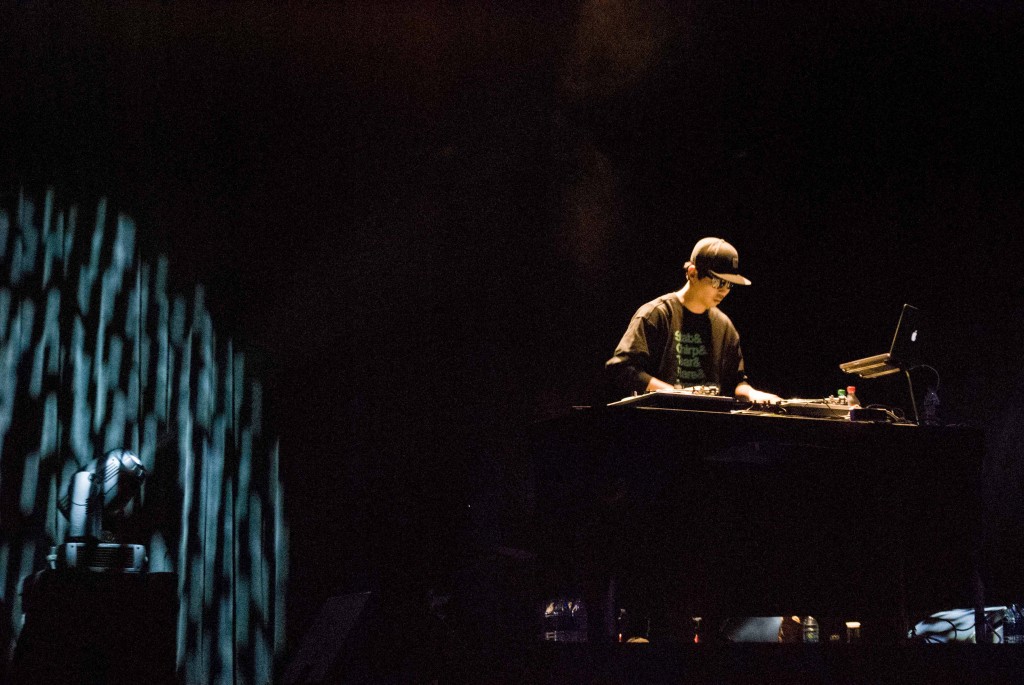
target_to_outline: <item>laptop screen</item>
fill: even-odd
[[[890,348],[888,353],[840,364],[840,368],[845,372],[867,378],[872,378],[906,370],[918,362],[919,355],[921,315],[918,309],[912,305],[904,304]]]

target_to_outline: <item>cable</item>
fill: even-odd
[[[864,407],[870,409],[877,409],[885,412],[891,423],[899,424],[912,423],[906,419],[905,414],[902,409],[880,404],[871,404]]]
[[[953,642],[958,641],[958,637],[959,633],[958,629],[956,625],[953,621],[949,619],[944,618],[940,619],[950,624],[953,629]]]
[[[934,388],[935,392],[938,392],[940,387],[941,382],[941,378],[939,372],[933,367],[929,365],[925,364],[920,364],[909,369],[909,371],[914,371],[918,369],[926,369],[930,371],[934,374],[936,381]]]
[[[935,616],[931,616],[917,624],[927,626],[931,624],[942,622],[948,623],[952,627],[953,633],[952,639],[946,641],[959,642],[959,635],[960,631],[955,622],[947,618]],[[930,632],[923,635],[917,634],[916,625],[912,630],[912,635],[909,639],[919,639],[927,644],[941,643],[942,635]],[[973,625],[968,629],[974,629]]]

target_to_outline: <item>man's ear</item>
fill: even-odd
[[[697,274],[697,269],[691,262],[687,262],[684,266],[684,270],[686,275],[687,280],[696,280]]]

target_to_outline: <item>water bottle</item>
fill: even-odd
[[[847,405],[851,407],[860,407],[860,402],[856,395],[856,387],[851,385],[846,388]]]
[[[1003,644],[1024,644],[1024,616],[1021,615],[1019,606],[1015,604],[1011,604],[1004,609],[1003,620]]]
[[[802,641],[805,643],[818,643],[820,638],[819,633],[819,624],[813,616],[807,615],[802,622]]]
[[[935,426],[939,425],[938,409],[940,402],[936,389],[933,387],[929,387],[923,399],[923,409],[922,422],[926,425]]]

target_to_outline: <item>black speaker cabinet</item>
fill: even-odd
[[[131,574],[65,570],[47,570],[25,579],[22,592],[25,621],[16,645],[8,676],[11,684],[72,683],[116,685],[175,684],[176,640],[178,605],[176,573]]]

